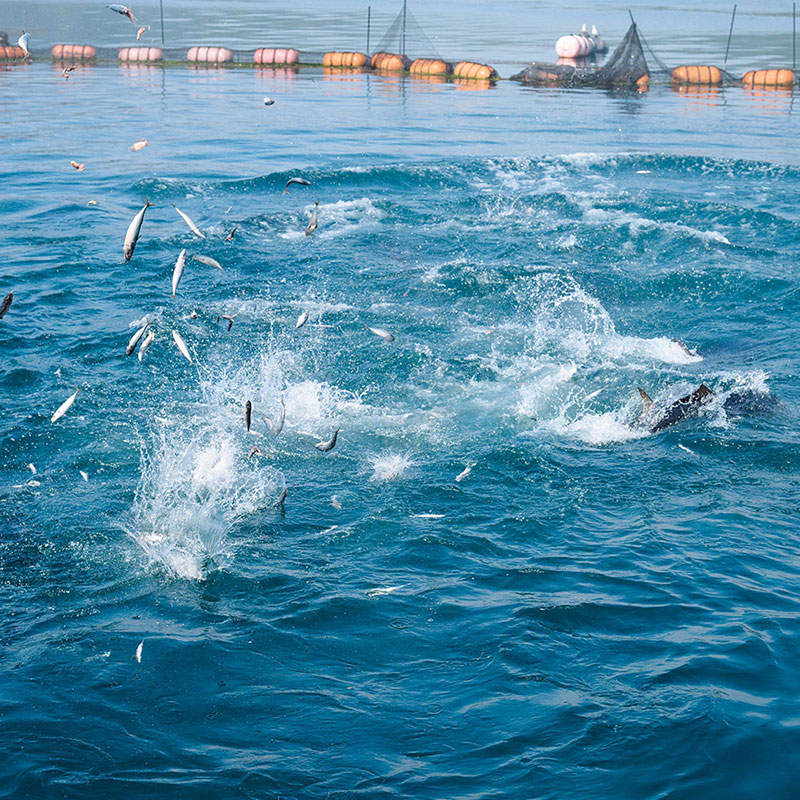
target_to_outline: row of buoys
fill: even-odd
[[[0,47],[0,61],[21,60],[25,59],[26,57],[25,51],[19,46],[9,46],[5,45]]]
[[[724,81],[724,72],[719,68],[712,65],[686,65],[675,68],[672,72],[672,83],[678,85],[709,86],[721,86]],[[795,73],[789,68],[774,68],[772,69],[750,70],[742,77],[742,86],[747,87],[791,87],[795,82]]]
[[[579,34],[571,34],[560,37],[556,42],[555,49],[558,57],[571,59],[588,57],[597,54],[602,54],[608,52],[608,46],[598,33],[596,26],[592,26],[592,33],[588,32],[586,25],[584,24]]]

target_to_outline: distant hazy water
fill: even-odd
[[[13,289],[15,297],[0,334],[0,797],[349,798],[794,798],[799,780],[798,575],[800,233],[798,127],[792,94],[735,89],[682,96],[663,86],[645,95],[526,90],[507,82],[485,91],[381,76],[239,70],[95,67],[76,70],[69,83],[47,62],[0,71],[0,296]],[[657,436],[636,428],[642,386],[662,407],[704,381],[718,394],[700,417]],[[453,50],[472,47],[457,31],[470,29],[513,59],[526,37],[510,16],[503,26],[452,24]],[[176,298],[169,298],[172,269],[181,247],[219,259],[224,273],[190,259]],[[122,263],[123,232],[148,197],[152,203],[132,262]],[[141,364],[123,348],[146,315],[157,338]],[[129,24],[105,11],[96,15],[108,44]],[[78,385],[83,389],[67,417],[52,425],[49,416]],[[195,239],[171,204],[190,214],[209,238]],[[173,344],[172,329],[181,332],[196,360],[190,366]],[[339,445],[325,456],[312,446],[338,428]],[[276,439],[264,420],[278,416],[284,399],[286,428]],[[309,23],[320,47],[345,40]],[[318,232],[303,235],[315,199],[320,203]],[[313,183],[281,194],[287,178],[298,173]],[[253,402],[253,436],[245,433],[242,406]],[[387,327],[397,339],[389,345],[364,326]],[[229,43],[263,38],[243,25]],[[90,40],[91,25],[83,20],[69,38]],[[197,20],[207,7],[184,4],[180,14]],[[722,402],[738,395],[749,401],[728,412]],[[532,21],[530,41],[551,41]],[[35,2],[56,33],[58,17]],[[127,147],[144,136],[150,145],[134,154]],[[272,505],[287,487],[286,514]]]

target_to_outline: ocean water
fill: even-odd
[[[681,95],[661,86],[644,95],[524,89],[504,81],[489,91],[382,76],[215,69],[80,67],[68,82],[46,60],[0,72],[0,220],[0,296],[15,294],[0,331],[0,797],[17,798],[697,798],[794,798],[800,778],[800,545],[798,541],[800,234],[798,123],[792,93],[727,90]],[[642,387],[662,409],[704,382],[716,394],[697,416],[654,435],[640,425]],[[151,202],[132,261],[121,259],[124,231],[148,198]],[[515,3],[506,3],[495,50],[510,61]],[[141,362],[124,347],[145,319],[156,336]],[[73,4],[29,4],[57,28]],[[172,268],[182,248],[190,255],[175,298],[171,297]],[[50,415],[79,387],[75,405],[54,424]],[[191,215],[207,239],[195,237],[172,206]],[[337,446],[326,454],[313,447],[339,429]],[[186,340],[193,364],[178,352],[172,330]],[[208,3],[197,14],[216,20],[220,4]],[[320,227],[303,234],[316,201]],[[764,31],[771,17],[743,7]],[[724,7],[696,12],[728,22]],[[249,434],[242,413],[248,399],[254,407]],[[372,335],[367,326],[387,329],[395,341]],[[312,185],[282,188],[296,174]],[[221,271],[190,258],[213,256]]]

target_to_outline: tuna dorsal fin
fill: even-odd
[[[644,407],[643,413],[647,414],[650,410],[652,408],[653,402],[651,398],[644,390],[639,387],[636,387],[642,400]]]

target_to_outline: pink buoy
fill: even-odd
[[[232,50],[221,47],[196,46],[189,49],[187,56],[188,62],[209,63],[224,63],[231,62],[233,57]]]
[[[126,63],[155,62],[163,60],[163,50],[159,48],[149,47],[130,47],[120,49],[118,55],[119,60]]]
[[[286,48],[260,48],[254,52],[253,63],[260,65],[271,65],[275,64],[282,65],[288,65],[297,64],[299,60],[299,54],[296,49]]]
[[[584,57],[594,52],[594,44],[590,38],[580,35],[567,35],[561,37],[557,40],[555,48],[559,58],[579,58]]]

